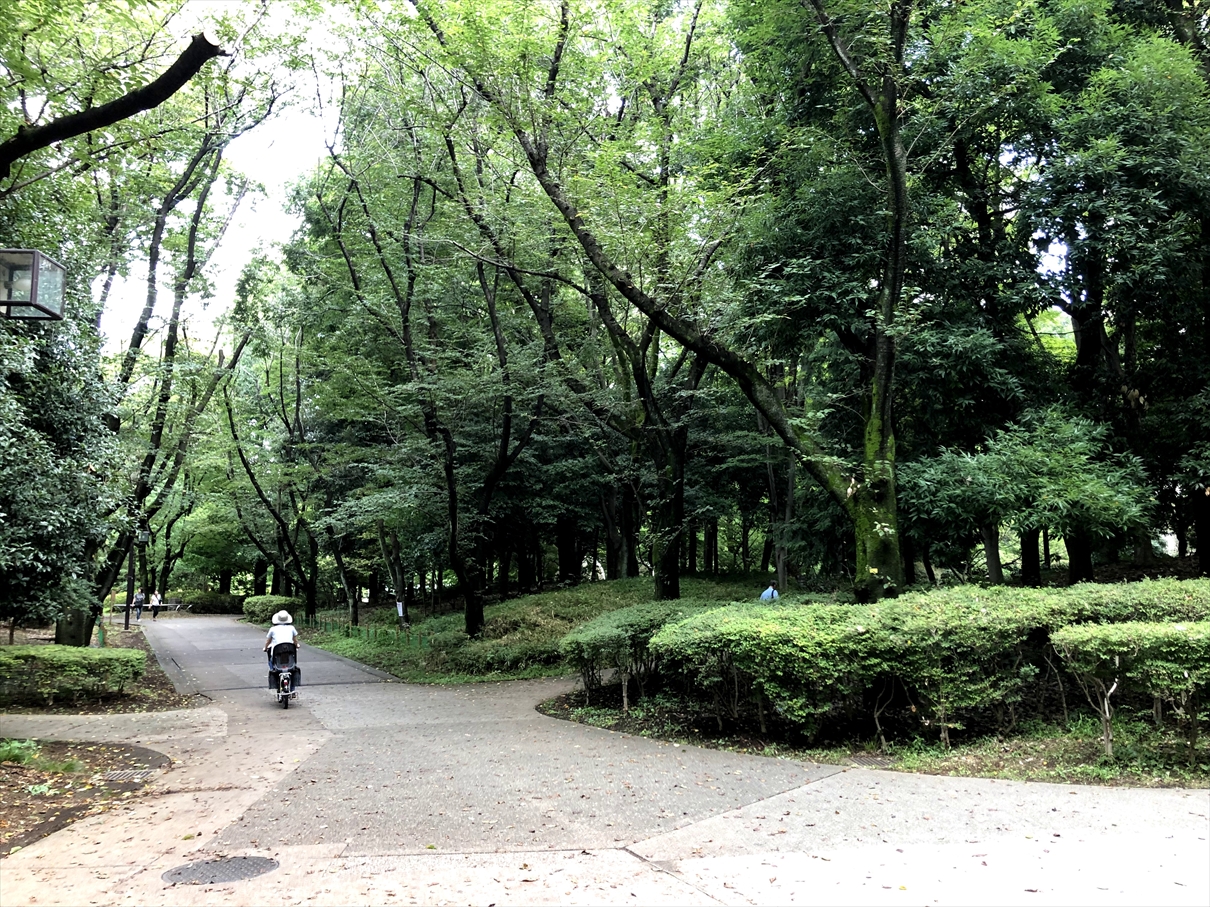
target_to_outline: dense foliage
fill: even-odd
[[[1105,563],[1130,559],[1141,572],[1210,572],[1210,43],[1204,5],[1108,0],[867,4],[851,0],[592,0],[401,0],[372,6],[301,3],[288,23],[257,6],[226,5],[211,24],[228,50],[154,111],[31,152],[0,183],[0,245],[39,247],[68,264],[72,279],[68,323],[1,329],[0,614],[14,620],[46,619],[104,597],[131,571],[143,587],[297,596],[306,617],[339,604],[354,625],[366,600],[413,608],[458,600],[466,646],[450,626],[434,650],[481,665],[549,664],[560,657],[546,642],[500,644],[485,615],[488,602],[559,585],[650,574],[658,601],[681,598],[683,576],[774,571],[784,588],[849,586],[865,602],[898,595],[922,578],[1036,585],[1060,558],[1072,583],[1095,579]],[[2,13],[0,137],[113,99],[153,78],[179,51],[184,23],[136,0],[98,8],[30,0]],[[226,163],[226,150],[248,130],[266,128],[288,89],[315,103],[328,154],[293,185],[299,229],[280,249],[241,250],[243,271],[215,344],[188,331],[188,308],[212,291],[209,266],[235,208],[257,189]],[[946,689],[922,660],[913,687],[941,727],[970,702],[1015,695],[995,667]],[[112,362],[100,362],[94,318],[120,277],[146,276],[145,310]],[[996,665],[1018,630],[995,627],[973,660]],[[618,628],[595,642],[620,671],[630,662]],[[323,21],[325,41],[305,42],[309,22]]]
[[[907,703],[912,713],[948,743],[951,730],[972,719],[1008,730],[1028,705],[1046,694],[1040,679],[1055,673],[1056,647],[1085,686],[1093,682],[1103,706],[1115,678],[1136,681],[1136,691],[1172,698],[1183,690],[1182,709],[1206,683],[1201,626],[1210,614],[1210,583],[1160,581],[1118,586],[1084,585],[1067,590],[972,589],[960,587],[942,592],[905,595],[892,602],[865,606],[748,604],[712,610],[668,624],[652,637],[648,648],[664,672],[687,676],[691,689],[710,695],[720,722],[758,711],[763,726],[765,708],[771,708],[781,722],[810,737],[842,716],[871,716],[874,731],[883,735],[880,717],[891,705]],[[1131,674],[1128,652],[1139,654],[1139,668]],[[1194,621],[1184,626],[1174,629],[1170,621]],[[1128,622],[1146,615],[1148,624]]]
[[[1113,757],[1113,695],[1144,691],[1173,708],[1186,732],[1190,760],[1194,759],[1199,735],[1200,709],[1210,685],[1210,621],[1175,623],[1149,623],[1133,622],[1110,625],[1088,624],[1062,628],[1051,636],[1052,644],[1061,655],[1102,722],[1106,756]]]

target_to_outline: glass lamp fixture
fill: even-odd
[[[64,314],[66,272],[62,265],[37,250],[0,249],[0,316],[14,319],[37,320],[63,320]]]

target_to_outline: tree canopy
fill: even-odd
[[[1210,110],[1209,14],[1204,4],[1059,0],[894,3],[599,0],[399,0],[327,17],[324,41],[304,47],[251,8],[216,25],[216,40],[235,56],[216,59],[155,110],[30,154],[0,185],[7,244],[41,244],[76,268],[79,336],[117,272],[148,262],[147,310],[99,394],[78,407],[109,423],[97,516],[70,546],[98,596],[114,585],[141,526],[165,587],[175,563],[246,576],[307,601],[342,601],[355,616],[362,587],[411,603],[452,579],[464,601],[467,634],[482,629],[484,600],[548,583],[651,573],[657,598],[677,598],[681,573],[766,568],[806,583],[841,575],[863,599],[898,594],[922,566],[964,569],[979,550],[990,582],[1006,580],[1000,544],[1019,549],[1021,581],[1038,582],[1038,537],[1063,539],[1073,582],[1124,551],[1145,558],[1163,531],[1210,570]],[[270,119],[289,82],[297,103],[312,103],[329,152],[292,190],[299,229],[279,250],[249,256],[221,341],[210,351],[179,331],[180,308],[205,288],[206,268],[232,208],[252,188],[224,162],[226,145]],[[114,6],[90,43],[63,42],[73,8],[25,6],[28,40],[0,47],[10,78],[5,116],[48,121],[122,95],[163,71],[171,43],[147,6]],[[71,237],[34,214],[53,198],[88,227]],[[172,299],[156,363],[146,350],[161,283]],[[14,470],[45,456],[14,427]],[[31,372],[15,351],[8,394]],[[299,6],[299,20],[322,17],[322,3]],[[13,498],[14,514],[46,505]],[[25,334],[5,327],[14,352]]]

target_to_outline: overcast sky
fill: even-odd
[[[272,118],[234,141],[225,154],[226,163],[265,188],[265,194],[248,194],[206,271],[215,288],[214,296],[204,302],[193,296],[186,304],[185,313],[189,336],[197,343],[208,347],[214,336],[214,321],[225,313],[232,302],[235,283],[245,263],[258,246],[269,248],[290,238],[298,219],[284,211],[288,185],[313,167],[316,161],[326,154],[323,124],[314,114],[310,100],[315,88],[301,84],[287,104],[278,106]],[[115,282],[100,323],[107,353],[124,349],[145,302],[146,269],[136,262],[128,279]],[[223,0],[189,0],[175,25],[184,48],[189,35],[197,31],[208,10],[224,6]],[[171,299],[166,280],[161,279],[160,295],[152,327],[157,332],[170,311]],[[281,3],[277,8],[287,13],[290,5]]]

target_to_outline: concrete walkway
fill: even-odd
[[[0,736],[133,742],[168,753],[174,762],[141,799],[77,823],[0,861],[0,905],[166,904],[1132,904],[1210,904],[1210,791],[1112,789],[912,775],[814,765],[672,745],[549,719],[533,711],[535,703],[570,688],[566,680],[440,688],[408,685],[308,646],[301,651],[304,685],[297,705],[282,711],[268,692],[260,631],[222,617],[193,617],[142,625],[179,689],[205,693],[213,704],[190,711],[111,716],[0,716]],[[162,873],[194,861],[244,855],[275,858],[281,866],[252,880],[209,885],[169,885]]]

